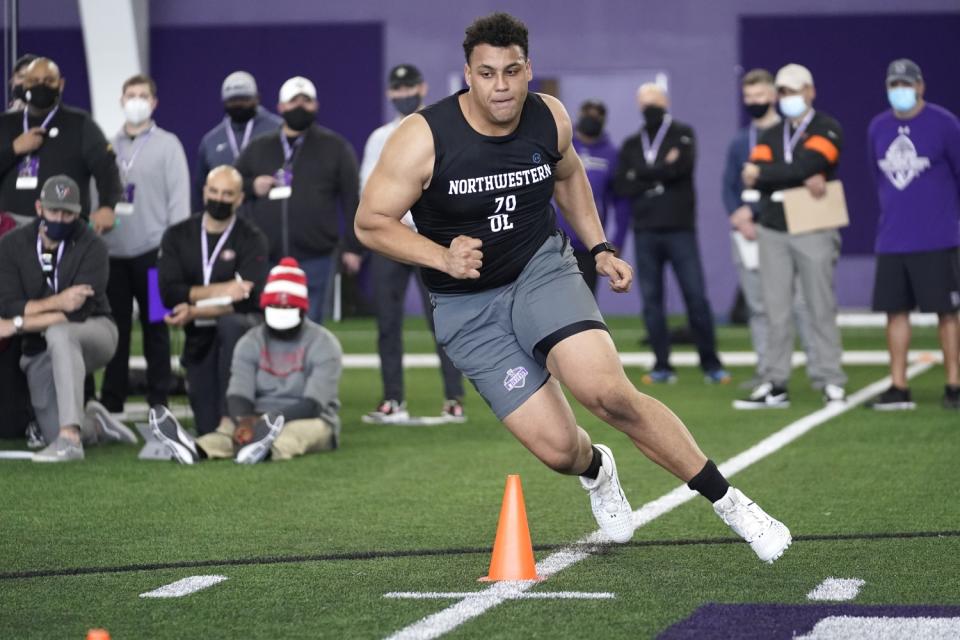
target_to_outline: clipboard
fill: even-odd
[[[806,187],[791,188],[783,191],[783,204],[787,228],[790,234],[797,234],[815,231],[841,228],[850,225],[843,185],[838,179],[826,183],[826,193],[821,199],[814,198]]]

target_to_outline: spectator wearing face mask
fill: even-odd
[[[308,316],[317,323],[321,323],[329,285],[336,270],[335,259],[339,254],[346,270],[353,274],[359,269],[362,249],[355,237],[353,223],[359,200],[358,167],[353,149],[342,136],[316,123],[318,106],[316,89],[311,80],[298,76],[286,81],[280,88],[278,110],[285,121],[280,131],[257,138],[242,152],[235,165],[244,179],[245,211],[269,237],[271,263],[277,263],[282,256],[295,257],[308,277],[311,304]]]
[[[50,176],[64,174],[74,180],[80,187],[80,217],[89,221],[95,232],[101,234],[111,230],[115,223],[114,205],[120,200],[122,190],[114,153],[101,130],[87,112],[67,106],[62,101],[65,82],[56,63],[48,58],[36,58],[24,70],[23,85],[27,106],[23,111],[0,114],[0,210],[15,214],[22,225],[35,216],[34,209],[42,185]],[[90,177],[95,179],[99,202],[98,210],[90,211]]]
[[[243,334],[262,319],[257,301],[268,271],[266,239],[261,231],[245,218],[235,214],[243,200],[242,177],[233,167],[223,165],[212,170],[206,179],[204,211],[169,228],[163,235],[158,261],[159,286],[164,305],[171,310],[164,320],[167,324],[184,328],[185,340],[181,363],[185,369],[188,393],[197,431],[201,434],[213,431],[226,411],[225,398],[234,346]]]
[[[148,273],[156,269],[159,246],[165,229],[189,217],[189,171],[183,147],[174,134],[159,127],[152,117],[158,103],[156,83],[146,75],[135,75],[123,83],[121,98],[126,123],[112,140],[125,195],[115,208],[119,224],[105,239],[110,257],[110,273],[107,294],[119,332],[118,349],[105,371],[99,398],[109,412],[123,412],[128,389],[130,342],[132,322],[133,300],[137,301],[144,353],[147,364],[147,400],[150,405],[166,403],[171,381],[169,330],[163,320],[151,321]]]
[[[108,269],[107,251],[103,241],[82,221],[80,190],[75,181],[62,174],[45,181],[35,206],[35,221],[4,236],[0,243],[0,319],[0,338],[22,334],[22,354],[20,365],[26,376],[36,418],[48,446],[34,455],[33,461],[57,463],[84,459],[84,445],[113,439],[135,444],[136,438],[128,428],[114,420],[95,403],[84,408],[84,378],[106,364],[113,355],[117,342],[117,329],[111,318],[106,292]]]
[[[717,354],[713,316],[707,296],[696,233],[696,209],[693,179],[696,154],[694,130],[688,125],[675,120],[668,111],[669,101],[666,91],[656,83],[646,83],[638,88],[637,99],[643,118],[643,125],[638,133],[625,141],[619,156],[616,178],[616,193],[629,198],[632,206],[636,259],[636,275],[643,302],[643,315],[655,358],[654,368],[643,378],[646,383],[671,383],[677,379],[670,362],[670,341],[664,305],[664,272],[667,262],[671,265],[681,289],[705,381],[709,383],[728,383],[730,379]]]
[[[581,104],[573,136],[573,145],[580,157],[589,180],[602,224],[609,229],[609,213],[614,211],[615,232],[609,236],[616,247],[622,250],[630,218],[629,200],[616,196],[614,189],[618,150],[604,131],[607,109],[604,103],[598,100],[587,100]],[[597,283],[596,260],[562,216],[557,216],[558,223],[570,239],[578,265],[590,290],[595,293]]]
[[[421,298],[428,326],[433,332],[433,320],[428,292],[422,281],[419,268],[392,260],[375,252],[369,257],[378,330],[378,352],[381,362],[383,398],[374,411],[367,413],[362,420],[369,423],[400,423],[409,419],[404,393],[403,350],[402,334],[406,290],[412,275],[415,279]],[[397,117],[372,132],[366,143],[360,171],[361,190],[375,167],[388,138],[404,118],[423,107],[428,87],[419,69],[412,64],[401,64],[392,68],[388,75],[387,96],[397,112]],[[436,349],[440,360],[445,400],[441,410],[441,417],[451,422],[462,422],[466,420],[462,402],[464,393],[462,376],[439,345]],[[408,211],[401,221],[415,231],[416,227]]]
[[[338,389],[342,370],[342,348],[334,334],[307,318],[308,294],[306,275],[293,258],[285,257],[270,273],[260,299],[266,323],[250,329],[237,344],[233,356],[226,411],[215,431],[194,439],[165,407],[155,407],[150,413],[150,425],[159,439],[167,444],[175,459],[182,464],[193,464],[205,459],[232,458],[238,463],[253,464],[267,459],[286,460],[308,453],[336,449],[340,430]]]
[[[222,83],[221,94],[225,116],[222,121],[204,135],[199,146],[195,170],[191,201],[193,212],[202,209],[204,199],[203,195],[206,177],[212,168],[222,165],[234,165],[240,153],[252,139],[262,134],[275,131],[282,125],[282,119],[261,106],[257,85],[253,76],[245,71],[235,71],[227,76]]]

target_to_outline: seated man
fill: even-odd
[[[286,460],[307,453],[337,448],[340,428],[338,390],[342,367],[342,348],[334,334],[305,317],[309,306],[306,277],[294,258],[285,258],[271,271],[259,303],[265,312],[266,324],[251,328],[237,343],[233,357],[227,399],[228,415],[222,418],[216,431],[195,439],[184,430],[165,407],[159,406],[150,411],[150,425],[157,437],[167,444],[177,461],[183,464],[193,464],[204,458],[234,458],[236,462],[252,464],[270,457],[275,460]]]
[[[235,213],[243,200],[242,177],[233,167],[223,165],[210,170],[205,185],[205,211],[167,229],[162,238],[158,263],[159,288],[164,305],[172,310],[165,320],[168,324],[183,327],[186,335],[181,363],[186,370],[187,389],[197,431],[202,434],[214,431],[226,409],[225,398],[234,346],[247,330],[262,321],[256,302],[267,273],[267,241],[261,230]]]
[[[35,206],[38,218],[35,222],[8,233],[0,241],[0,317],[0,337],[23,333],[21,367],[25,374],[36,418],[48,446],[34,455],[34,462],[60,462],[84,459],[83,444],[109,440],[136,443],[136,437],[127,427],[112,419],[101,405],[91,401],[84,413],[84,379],[87,374],[105,366],[115,351],[118,335],[107,300],[108,258],[105,243],[80,220],[81,204],[79,186],[66,175],[56,175],[45,182]]]

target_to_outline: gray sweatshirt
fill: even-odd
[[[272,411],[279,411],[305,398],[313,399],[320,408],[320,418],[332,426],[339,438],[340,429],[338,392],[342,368],[342,348],[337,338],[325,328],[305,318],[299,336],[294,340],[283,340],[270,337],[265,324],[251,329],[238,341],[234,350],[227,396],[238,396],[253,402],[257,414]]]
[[[130,258],[142,255],[159,247],[164,231],[174,224],[190,217],[190,188],[188,164],[182,145],[174,134],[155,126],[142,133],[132,140],[122,129],[112,141],[126,195],[129,185],[133,185],[133,213],[124,215],[118,206],[117,225],[110,233],[103,235],[111,258]]]

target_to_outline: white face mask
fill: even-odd
[[[265,309],[265,320],[267,325],[271,328],[278,331],[288,330],[297,327],[301,322],[301,310],[298,308],[284,308],[267,306]]]
[[[784,116],[790,118],[797,118],[804,114],[807,110],[807,106],[803,96],[798,94],[786,96],[779,99],[779,107]]]
[[[152,113],[152,107],[149,101],[143,98],[137,97],[128,99],[124,104],[123,109],[126,120],[131,125],[139,125],[148,120]]]

